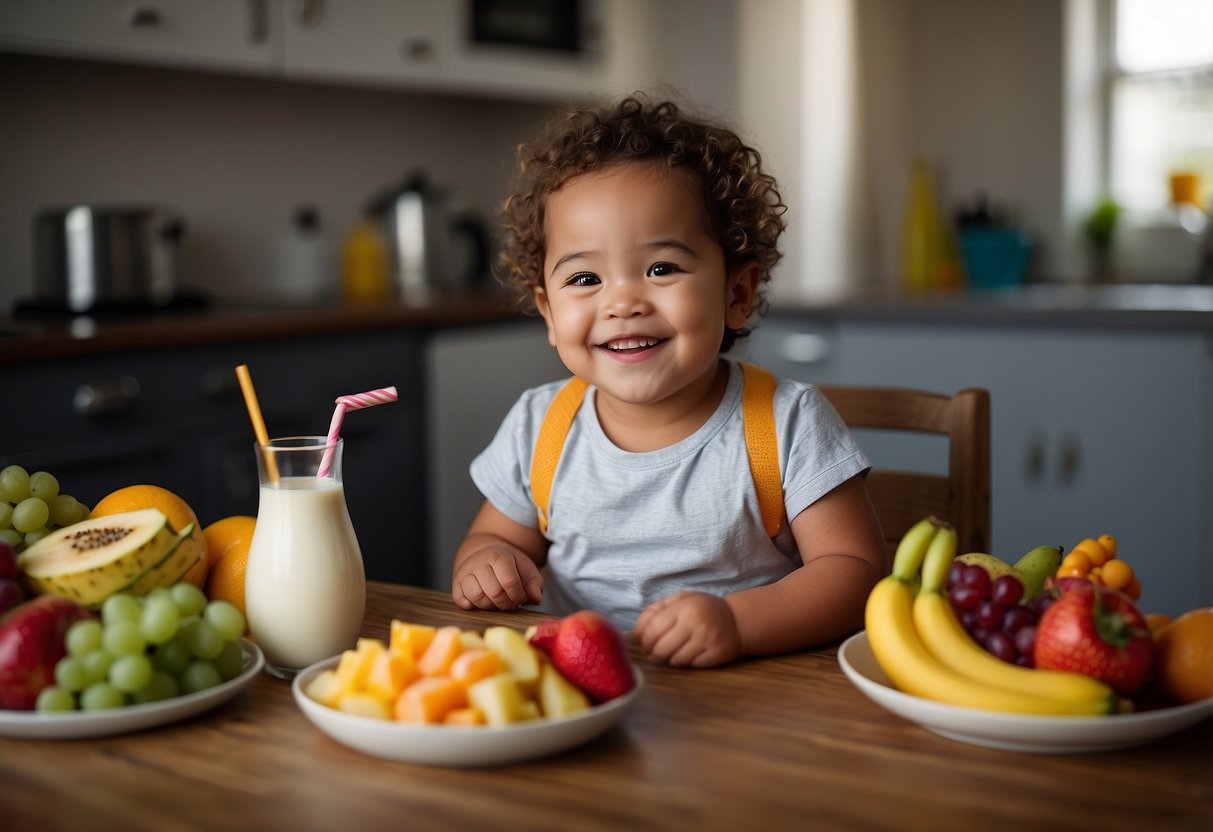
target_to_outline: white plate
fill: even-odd
[[[632,690],[620,697],[568,718],[548,720],[542,719],[504,727],[423,725],[385,721],[347,714],[314,701],[303,692],[312,679],[323,670],[335,667],[340,657],[335,656],[310,666],[295,677],[291,688],[296,702],[310,721],[334,740],[368,754],[387,759],[433,766],[474,767],[508,764],[558,753],[582,744],[604,733],[616,723],[635,700],[644,681],[640,671],[633,665],[635,684]]]
[[[943,737],[966,743],[1006,750],[1037,753],[1081,753],[1102,751],[1139,745],[1181,731],[1213,715],[1213,697],[1186,705],[1136,713],[1088,717],[1018,715],[965,708],[927,700],[896,690],[880,668],[869,646],[866,632],[860,632],[843,643],[838,652],[838,660],[844,672],[861,691],[881,706]]]
[[[210,689],[157,702],[93,712],[72,712],[41,714],[32,712],[0,710],[0,736],[43,739],[78,739],[126,733],[178,721],[216,707],[232,698],[254,679],[264,666],[264,655],[254,643],[243,639],[241,643],[244,654],[244,670],[239,676]]]

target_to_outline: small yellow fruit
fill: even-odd
[[[201,557],[182,579],[201,589],[205,584],[210,564],[208,545],[195,512],[180,496],[160,486],[141,484],[121,488],[105,496],[93,508],[88,517],[93,518],[153,507],[164,513],[173,529],[179,532],[189,525],[193,526],[192,536],[201,551]]]

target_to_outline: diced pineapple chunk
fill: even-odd
[[[387,704],[379,698],[369,693],[350,693],[342,696],[338,703],[338,709],[349,714],[383,720],[390,720],[391,712]]]
[[[384,651],[375,657],[366,680],[366,691],[388,702],[393,702],[407,686],[418,678],[420,674],[412,657],[407,654]]]
[[[307,686],[305,692],[310,698],[319,703],[329,707],[335,707],[341,695],[341,685],[334,670],[324,670],[317,674]]]
[[[428,647],[417,662],[417,667],[423,676],[444,676],[449,675],[451,664],[463,649],[460,637],[460,628],[453,626],[446,626],[438,629]]]
[[[422,677],[406,687],[397,699],[394,708],[395,717],[398,721],[435,723],[442,722],[448,713],[454,709],[466,707],[468,700],[468,690],[464,685],[448,677],[438,676]]]
[[[473,684],[467,690],[468,701],[483,712],[489,726],[499,726],[517,722],[523,720],[524,700],[514,677],[508,673],[498,673]]]
[[[502,668],[502,660],[497,652],[485,648],[474,648],[461,653],[452,663],[450,669],[450,676],[466,685],[470,685],[482,679],[499,672]]]
[[[519,631],[509,627],[498,626],[487,628],[484,634],[485,645],[500,655],[510,673],[524,689],[533,689],[539,678],[540,654],[528,644],[523,636]]]
[[[449,711],[443,721],[446,725],[465,725],[472,726],[485,724],[485,717],[483,713],[479,708],[473,707],[468,707],[464,708],[459,708]]]
[[[460,638],[465,652],[469,650],[478,649],[483,649],[485,645],[481,634],[472,630],[461,631]]]
[[[519,721],[530,721],[540,719],[542,715],[539,704],[533,700],[525,699],[521,704],[519,715]]]
[[[412,624],[392,619],[390,627],[389,649],[394,652],[408,653],[414,660],[419,659],[428,647],[433,639],[437,630],[434,626]]]
[[[538,691],[539,703],[544,716],[550,718],[567,717],[590,708],[589,698],[548,663],[544,663],[541,670]]]

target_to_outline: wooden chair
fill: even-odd
[[[950,397],[932,392],[899,388],[820,385],[820,389],[849,427],[946,435],[948,442],[948,476],[873,468],[866,480],[881,524],[890,556],[908,527],[930,514],[950,521],[957,530],[959,552],[989,552],[990,535],[990,399],[987,389],[967,388]]]

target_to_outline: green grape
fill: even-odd
[[[129,622],[136,623],[140,621],[142,616],[142,605],[138,598],[124,593],[109,596],[103,603],[101,609],[102,621],[107,625],[123,622]]]
[[[207,603],[207,599],[204,593],[194,585],[182,582],[174,585],[170,588],[171,595],[179,610],[182,617],[197,615],[203,611]]]
[[[148,643],[155,645],[161,645],[166,643],[175,636],[178,631],[179,620],[180,616],[176,605],[171,598],[162,595],[146,598],[143,607],[140,628]]]
[[[24,541],[27,548],[33,545],[43,538],[50,534],[50,529],[46,527],[43,527],[27,533],[24,535]]]
[[[16,504],[30,496],[29,483],[29,476],[25,469],[18,465],[9,465],[0,471],[0,497],[11,503]]]
[[[204,620],[226,641],[234,641],[240,638],[245,631],[245,619],[236,606],[225,600],[216,600],[209,603],[204,612]]]
[[[107,682],[102,681],[91,685],[80,694],[80,705],[82,710],[89,711],[117,708],[123,706],[125,699],[122,692]]]
[[[56,663],[54,670],[55,683],[64,689],[74,693],[79,692],[88,687],[93,680],[91,679],[83,658],[72,656],[65,656]]]
[[[197,620],[188,632],[188,642],[192,655],[199,659],[210,661],[218,657],[223,648],[224,640],[206,620]]]
[[[183,671],[193,658],[189,645],[184,632],[180,631],[173,639],[156,649],[152,656],[153,665],[156,669],[175,676]]]
[[[72,495],[59,494],[51,499],[48,503],[50,512],[50,523],[58,528],[74,524],[77,520],[79,502]]]
[[[98,648],[86,654],[83,658],[84,665],[87,672],[90,684],[107,680],[109,669],[113,662],[114,658],[110,653],[103,648]]]
[[[13,506],[6,501],[0,499],[0,529],[11,529],[11,521]]]
[[[68,654],[75,657],[82,657],[102,646],[102,624],[95,619],[85,619],[72,624],[65,637],[65,642]]]
[[[80,522],[88,518],[91,510],[86,504],[81,503],[77,503],[77,513],[74,522]]]
[[[23,543],[24,537],[22,534],[14,529],[7,528],[5,529],[0,529],[0,541],[7,543],[15,549]]]
[[[29,475],[29,489],[31,496],[37,497],[47,502],[59,494],[60,485],[56,477],[45,471],[37,471]]]
[[[229,641],[224,644],[223,650],[214,662],[222,680],[227,681],[240,675],[243,670],[244,653],[238,641]]]
[[[128,693],[132,693],[141,689],[147,685],[153,675],[153,669],[150,661],[144,654],[118,656],[111,665],[108,676],[109,683],[119,690]]]
[[[56,685],[50,685],[42,689],[38,695],[35,706],[36,710],[41,713],[66,712],[76,710],[76,701],[72,692]]]
[[[212,663],[201,661],[194,661],[180,674],[179,681],[181,690],[185,693],[192,693],[208,689],[219,685],[222,681],[219,672]]]
[[[153,672],[149,681],[145,687],[133,693],[131,697],[133,702],[138,704],[163,700],[172,698],[178,695],[179,687],[175,678],[164,671],[158,670]]]
[[[18,531],[24,533],[34,531],[43,527],[49,519],[49,508],[45,502],[37,497],[29,497],[22,500],[15,505],[12,512],[11,521],[12,527]]]
[[[147,642],[141,631],[139,624],[131,621],[120,621],[113,624],[106,624],[103,633],[103,644],[106,650],[114,656],[142,654],[146,648]]]
[[[167,587],[159,586],[153,589],[143,597],[143,602],[145,606],[154,598],[165,598],[171,600],[171,594]]]

